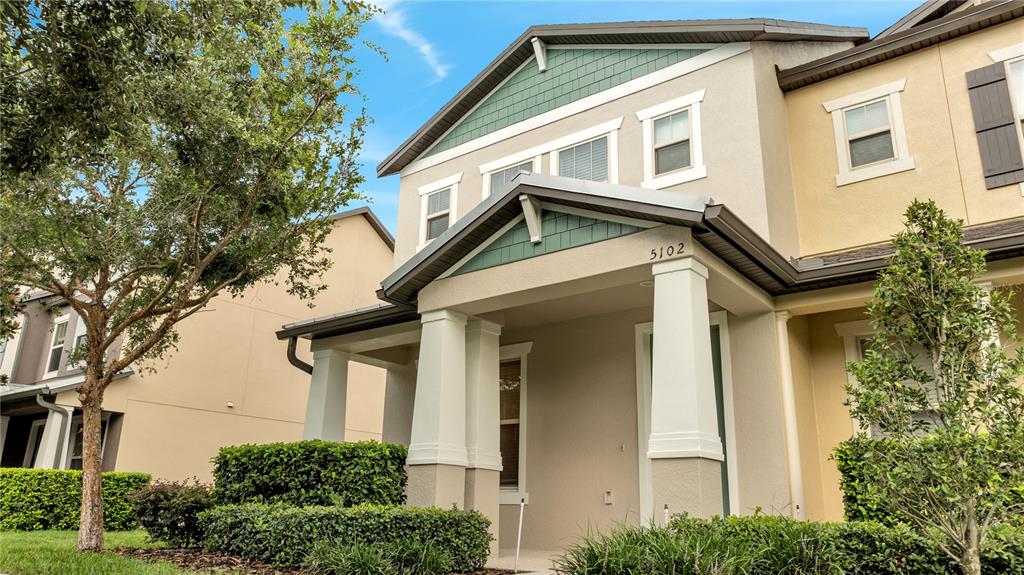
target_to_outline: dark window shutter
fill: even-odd
[[[967,72],[968,90],[985,178],[986,188],[990,189],[1024,181],[1024,165],[1016,123],[1012,108],[1004,64],[1001,62]]]

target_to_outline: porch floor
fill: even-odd
[[[521,549],[518,566],[518,572],[525,572],[537,575],[545,575],[554,574],[551,568],[553,560],[561,552],[550,550]],[[515,567],[515,549],[501,549],[497,558],[491,558],[486,567],[511,570]]]

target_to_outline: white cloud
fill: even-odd
[[[377,15],[376,19],[386,33],[399,38],[419,52],[435,75],[435,81],[444,80],[452,66],[441,61],[440,55],[432,44],[421,34],[409,26],[402,11],[397,8],[398,1],[393,0],[378,0],[375,4],[385,10],[384,14]]]

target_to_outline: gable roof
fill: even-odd
[[[881,38],[895,33],[904,31],[944,16],[972,0],[927,0],[896,22],[878,34],[875,38]]]
[[[480,73],[382,162],[377,167],[378,178],[396,173],[417,158],[523,63],[533,57],[534,51],[531,40],[537,38],[549,45],[567,44],[608,45],[641,44],[686,44],[772,41],[864,42],[869,38],[867,29],[770,19],[757,18],[751,19],[687,20],[545,25],[532,26],[514,41]]]
[[[368,207],[363,206],[334,214],[328,219],[336,221],[356,216],[363,216],[371,227],[388,247],[393,253],[395,245],[395,239],[372,210]]]
[[[901,31],[878,37],[853,48],[779,72],[778,77],[779,85],[784,92],[789,91],[894,58],[1024,16],[1024,0],[992,1],[961,11],[951,13],[941,18]]]
[[[724,205],[714,204],[711,198],[537,174],[519,175],[514,186],[499,194],[493,194],[381,282],[380,299],[407,309],[414,306],[419,291],[447,271],[521,213],[520,195],[531,196],[556,210],[558,205],[690,228],[695,240],[770,295],[780,295],[869,281],[886,265],[887,250],[871,248],[837,255],[790,260],[785,258]],[[999,259],[1024,255],[1024,217],[972,229],[964,239],[969,245],[988,250],[988,259]]]

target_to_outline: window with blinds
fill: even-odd
[[[532,160],[491,173],[490,178],[490,188],[492,191],[501,190],[517,176],[521,174],[528,174],[532,173],[533,167],[533,161]]]
[[[844,116],[851,168],[856,168],[896,158],[892,133],[888,99],[884,98],[879,100],[844,110]]]
[[[602,182],[608,181],[609,166],[608,143],[608,138],[606,136],[558,151],[558,175],[578,179]]]
[[[426,225],[426,235],[425,240],[429,241],[439,236],[448,229],[450,222],[450,196],[451,192],[450,187],[442,190],[429,194],[427,198]]]

